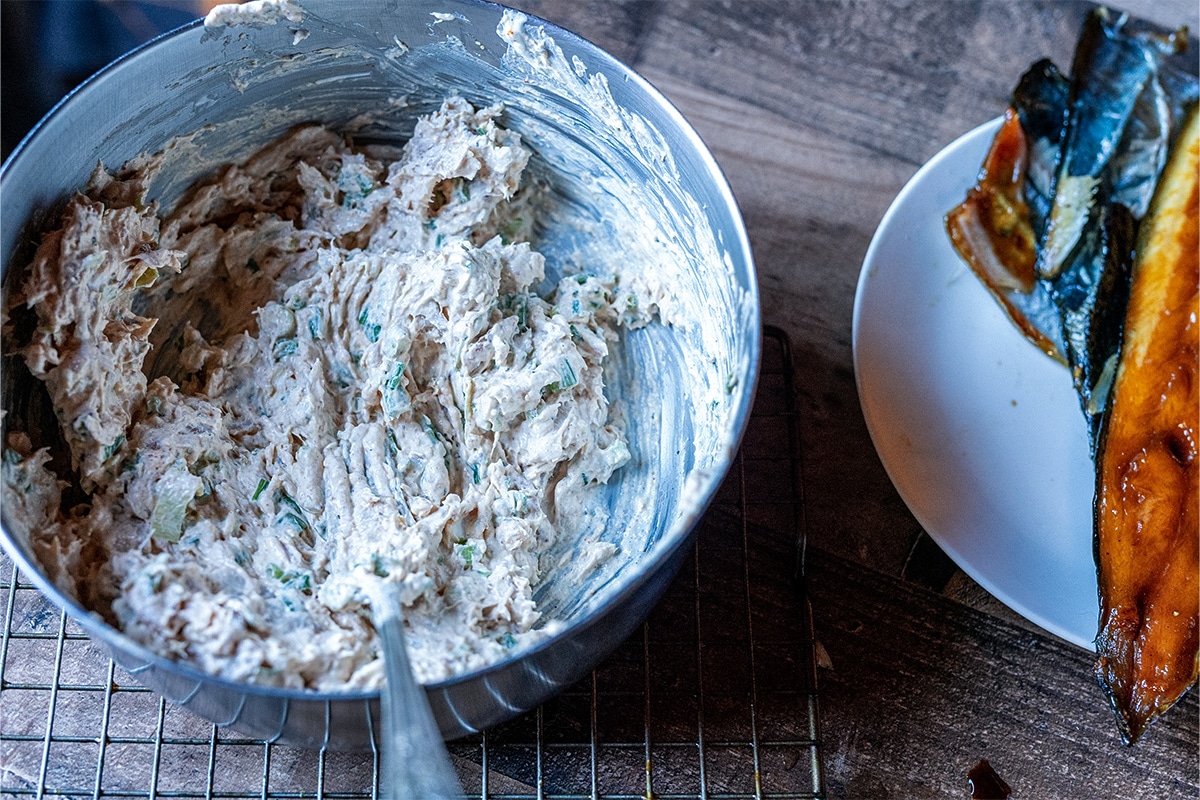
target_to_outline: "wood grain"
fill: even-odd
[[[925,535],[893,489],[872,447],[858,404],[852,368],[851,316],[859,267],[875,228],[892,200],[920,165],[958,135],[1001,113],[1021,71],[1042,56],[1069,66],[1074,40],[1091,3],[979,0],[949,1],[517,3],[605,46],[644,75],[675,103],[713,151],[739,201],[754,251],[766,322],[786,329],[793,343],[802,429],[809,542],[815,548],[813,588],[818,629],[834,666],[821,687],[829,797],[968,797],[966,771],[987,756],[1020,797],[1197,797],[1197,710],[1194,692],[1133,750],[1122,747],[1103,697],[1091,679],[1091,655],[1039,630],[1001,605],[959,571],[943,583],[941,596],[902,580]],[[1135,0],[1124,7],[1159,24],[1198,26],[1200,11],[1192,0]]]
[[[1122,745],[1103,696],[1091,677],[1091,656],[1076,647],[839,558],[818,552],[810,560],[810,588],[818,633],[833,666],[820,675],[826,773],[829,797],[894,798],[967,797],[966,772],[982,758],[988,759],[1014,791],[1013,798],[1195,798],[1200,790],[1196,759],[1197,705],[1194,693],[1158,723],[1135,748]]]
[[[821,674],[822,731],[829,798],[968,798],[967,770],[987,757],[1020,798],[1193,798],[1200,794],[1196,692],[1154,726],[1136,748],[1123,748],[1091,673],[1091,655],[1022,621],[944,560],[896,494],[872,447],[857,400],[852,366],[851,317],[859,268],[873,232],[894,197],[921,164],[958,135],[999,114],[1023,68],[1044,55],[1066,66],[1080,23],[1093,5],[1077,0],[542,0],[510,2],[588,38],[643,74],[677,106],[713,151],[739,202],[754,250],[765,320],[791,337],[800,411],[813,604],[818,634],[832,667]],[[1154,22],[1200,29],[1196,0],[1128,0],[1123,7]],[[299,751],[282,755],[272,768],[287,778],[316,771],[315,761]],[[0,726],[11,733],[45,721],[45,710],[18,715],[10,701]],[[125,717],[153,728],[157,711],[149,695],[129,691],[115,697],[147,703],[144,713]],[[6,742],[0,758],[10,765],[21,747],[35,760],[40,743]],[[165,724],[190,737],[189,715],[167,711]],[[329,774],[360,775],[364,763],[349,758]],[[495,792],[522,788],[499,781],[504,764],[493,764]],[[221,757],[240,758],[243,750],[225,748]],[[668,620],[672,608],[664,605],[655,618]]]

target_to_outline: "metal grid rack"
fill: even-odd
[[[783,332],[767,328],[755,411],[733,469],[701,522],[694,549],[656,610],[637,632],[587,678],[539,708],[492,730],[450,743],[451,754],[468,797],[495,800],[594,798],[619,799],[821,798],[823,790],[812,614],[803,590],[804,528],[800,456],[788,342]],[[372,754],[310,751],[252,740],[207,723],[140,686],[18,573],[9,558],[0,556],[0,609],[4,622],[0,648],[0,793],[7,797],[220,798],[374,798],[378,791],[378,762]]]

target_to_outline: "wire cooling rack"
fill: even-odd
[[[449,743],[451,754],[467,797],[495,800],[597,799],[821,798],[823,794],[815,652],[811,612],[803,588],[804,526],[800,454],[788,342],[783,332],[767,328],[755,410],[734,466],[700,525],[695,546],[671,587],[643,627],[588,677],[534,711],[484,733]],[[0,598],[3,626],[0,654],[0,791],[5,797],[144,798],[372,798],[378,793],[378,762],[374,754],[303,750],[249,739],[207,723],[141,687],[23,577],[7,557],[0,557]]]

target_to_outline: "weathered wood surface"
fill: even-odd
[[[740,204],[754,250],[766,321],[786,329],[794,346],[801,408],[810,545],[814,547],[816,626],[834,665],[822,685],[824,751],[830,797],[965,797],[967,769],[986,756],[1014,788],[1014,797],[1196,797],[1199,793],[1196,693],[1161,721],[1135,749],[1123,747],[1091,673],[1089,654],[1038,630],[1003,607],[941,557],[894,491],[872,447],[858,404],[852,375],[851,310],[858,272],[873,231],[893,198],[921,164],[958,135],[999,114],[1021,70],[1044,55],[1066,66],[1088,2],[966,2],[682,2],[574,3],[525,1],[517,4],[597,42],[638,70],[675,103],[714,152]],[[1159,24],[1198,26],[1198,8],[1192,0],[1138,0],[1123,7]]]
[[[1020,798],[1196,798],[1197,705],[1194,692],[1133,749],[1121,744],[1100,691],[1091,680],[1092,655],[1073,645],[949,599],[914,584],[863,569],[860,565],[818,551],[810,561],[810,588],[818,632],[832,664],[820,674],[823,746],[829,798],[966,798],[966,773],[986,757]]]

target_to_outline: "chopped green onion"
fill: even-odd
[[[311,530],[309,523],[303,516],[288,512],[282,515],[281,520],[289,523],[300,532],[306,532]]]
[[[552,382],[543,386],[541,392],[543,399],[563,390],[571,388],[578,384],[578,378],[573,368],[568,360],[564,359],[562,367],[561,376],[560,380]]]
[[[369,309],[365,307],[357,320],[362,327],[367,338],[370,342],[374,343],[378,341],[381,331],[381,326],[378,324],[371,324],[369,321]]]
[[[432,442],[438,443],[443,441],[441,434],[429,418],[423,415],[422,418],[422,425]]]
[[[562,377],[562,389],[570,388],[577,385],[578,381],[577,377],[569,361],[564,359]]]
[[[296,353],[298,345],[296,338],[286,338],[276,340],[273,347],[273,356],[277,362]]]
[[[107,460],[113,456],[121,447],[125,440],[124,435],[118,435],[114,442],[104,448],[103,453],[103,459]]]
[[[278,581],[288,588],[293,588],[303,592],[307,592],[311,591],[311,576],[307,573],[298,572],[289,570],[285,571],[276,564],[272,563],[267,566],[267,573],[270,578]]]
[[[301,506],[284,490],[280,488],[274,497],[277,505],[284,506],[287,510],[280,515],[279,520],[288,522],[302,532],[311,532],[311,526]]]
[[[200,478],[191,474],[183,460],[177,460],[157,481],[155,485],[156,502],[150,521],[152,536],[171,542],[179,542],[189,505],[203,487],[203,483]]]
[[[394,368],[392,373],[385,383],[385,388],[390,391],[402,387],[402,378],[406,365],[402,362],[398,362]]]
[[[403,375],[406,365],[402,362],[398,362],[394,367],[391,374],[384,383],[382,395],[382,405],[390,421],[394,421],[412,408],[412,403],[403,383]]]

